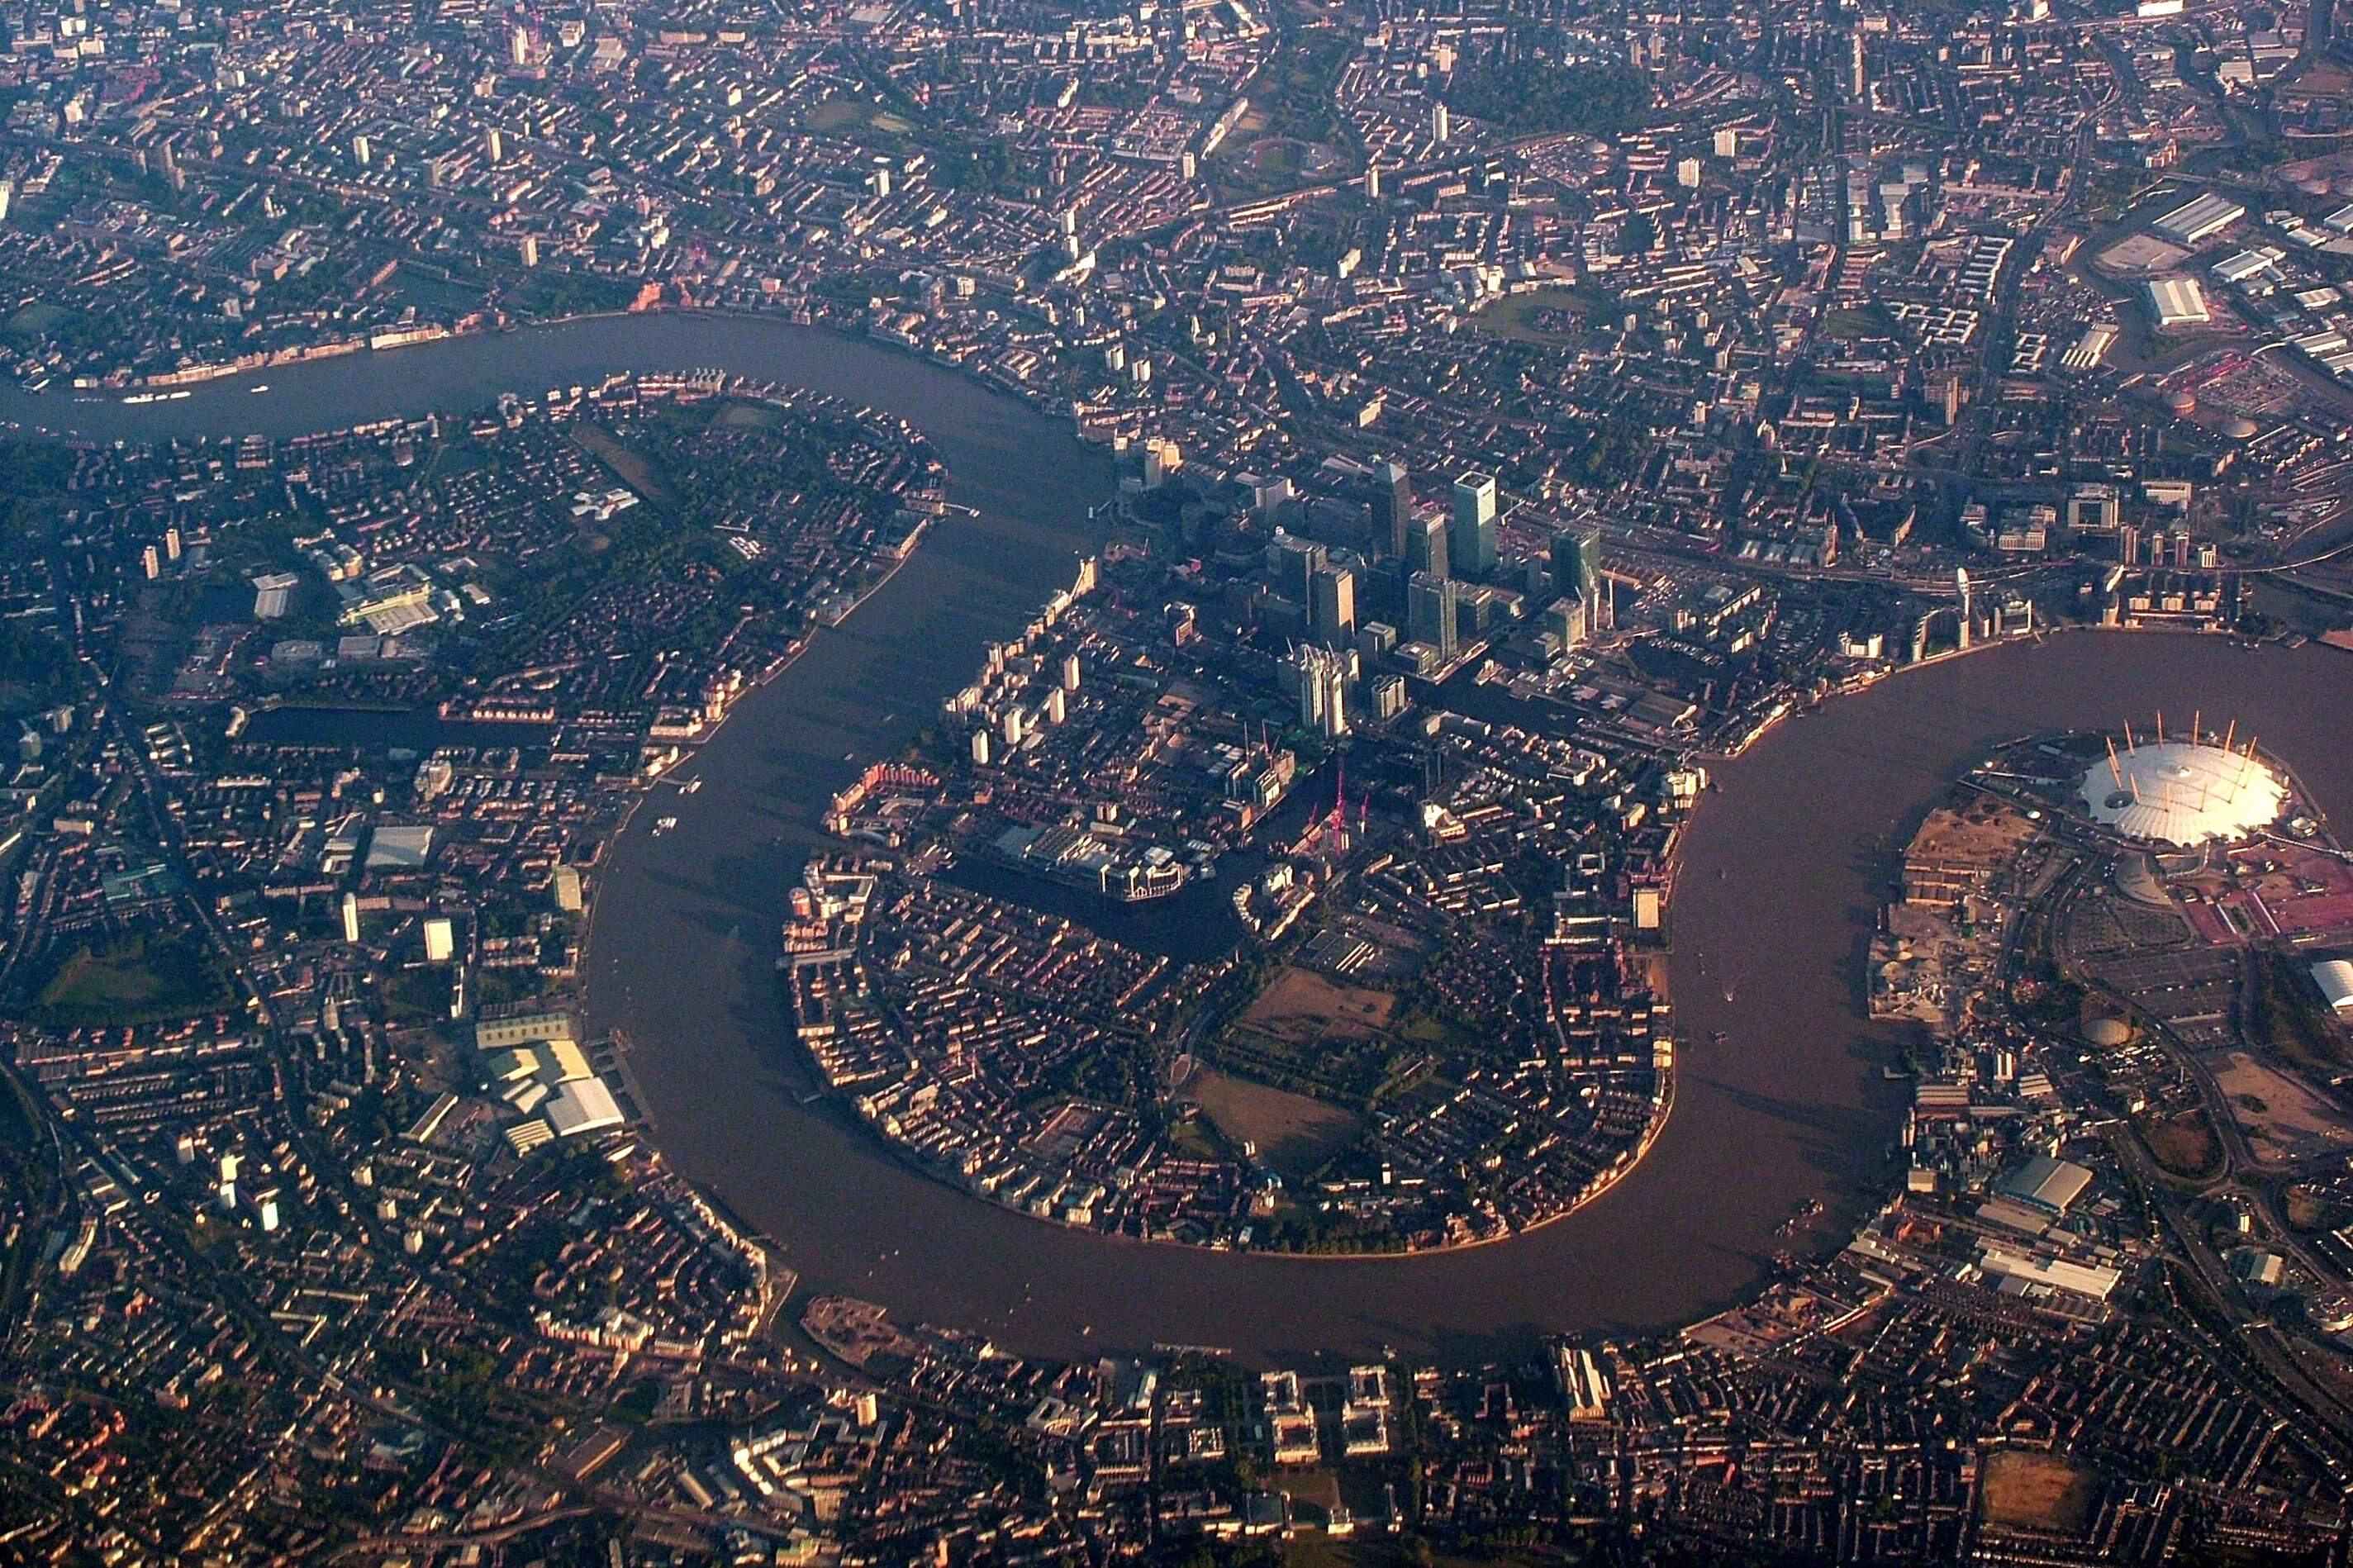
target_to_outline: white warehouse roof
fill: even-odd
[[[2287,788],[2279,775],[2260,759],[2202,742],[2170,741],[2129,747],[2093,764],[2079,780],[2078,792],[2091,817],[2127,838],[2182,847],[2245,838],[2277,821],[2286,808]]]
[[[2204,323],[2211,318],[2202,289],[2196,279],[2178,275],[2151,279],[2145,287],[2159,328]]]
[[[1988,1275],[2054,1287],[2105,1302],[2122,1279],[2116,1269],[2097,1266],[2083,1265],[2054,1258],[2021,1255],[1989,1246],[1980,1253],[1979,1267]]]
[[[593,1077],[563,1082],[548,1098],[543,1110],[547,1121],[560,1136],[568,1137],[619,1126],[625,1120],[613,1095],[601,1079]]]
[[[2183,244],[2194,245],[2245,216],[2245,207],[2208,191],[2156,219],[2149,226],[2158,234]]]
[[[2094,1173],[2080,1164],[2038,1154],[2002,1184],[2002,1190],[2012,1197],[2063,1215],[2091,1184]]]
[[[2339,958],[2322,961],[2312,965],[2311,973],[2331,1008],[2341,1016],[2353,1015],[2353,962]]]

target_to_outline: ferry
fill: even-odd
[[[658,820],[654,828],[654,837],[659,837],[677,826],[678,819],[675,816],[666,816]]]

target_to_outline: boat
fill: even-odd
[[[256,384],[248,389],[249,393],[253,395],[266,394],[271,390],[270,384],[264,383]]]

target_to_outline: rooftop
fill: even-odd
[[[2203,742],[2174,741],[2128,746],[2086,769],[2077,787],[2090,816],[2128,838],[2184,847],[2245,838],[2275,822],[2285,811],[2288,789],[2278,773],[2257,757]]]

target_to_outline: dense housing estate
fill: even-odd
[[[772,5],[8,0],[0,29],[0,1559],[50,1563],[1068,1564],[1309,1562],[2337,1563],[2353,1540],[2353,897],[2337,731],[2353,576],[2353,59],[2328,5],[2035,0],[1971,5],[807,3]]]

